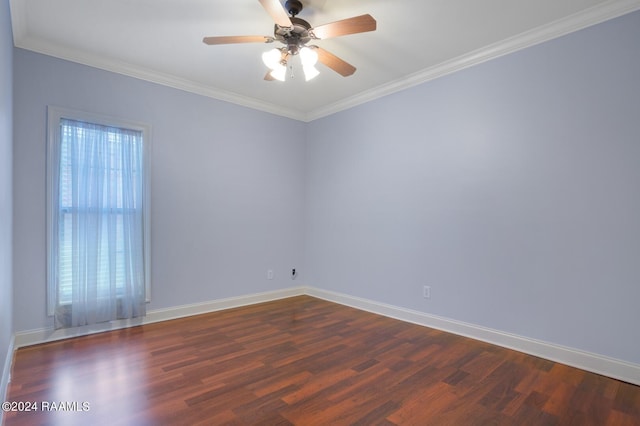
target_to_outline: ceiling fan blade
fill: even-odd
[[[316,46],[313,46],[318,54],[318,60],[323,64],[345,77],[352,75],[356,70],[354,66],[350,64],[336,56],[326,50]]]
[[[282,27],[291,27],[292,25],[291,21],[286,11],[278,0],[259,0],[263,7],[276,23],[277,24]]]
[[[263,36],[218,36],[214,37],[203,37],[203,43],[210,45],[228,44],[243,43],[267,43],[273,41],[273,37]]]
[[[264,79],[266,81],[273,81],[276,79],[271,75],[271,71],[268,71],[265,76]]]
[[[313,35],[318,39],[323,39],[340,36],[365,32],[374,31],[377,25],[376,20],[368,14],[358,16],[322,25],[312,29]]]

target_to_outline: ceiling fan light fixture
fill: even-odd
[[[300,57],[303,67],[313,67],[317,63],[318,59],[318,55],[315,49],[310,48],[305,46],[305,47],[301,48],[299,53]]]
[[[285,82],[287,68],[286,66],[280,63],[270,72],[271,77],[279,81]]]
[[[262,54],[262,60],[265,65],[270,69],[274,70],[280,66],[281,66],[281,52],[278,48],[274,48]]]
[[[303,70],[305,77],[305,81],[309,81],[319,75],[319,71],[312,65],[303,65]]]

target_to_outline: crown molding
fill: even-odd
[[[12,31],[14,43],[16,46],[18,41],[22,40],[26,37],[27,31],[27,25],[26,21],[27,11],[26,1],[22,0],[9,0],[9,4],[11,20]]]
[[[613,0],[606,3],[592,7],[583,11],[538,27],[515,36],[484,47],[396,80],[309,112],[304,119],[309,122],[412,87],[473,66],[571,33],[632,12],[640,9],[640,0]]]
[[[640,9],[640,0],[612,0],[507,39],[476,50],[439,64],[311,111],[303,112],[228,91],[208,86],[127,63],[105,59],[95,54],[65,48],[46,42],[37,41],[27,36],[25,2],[21,0],[10,0],[14,44],[17,47],[93,67],[208,97],[303,122],[310,122],[391,94],[482,63],[568,34]]]
[[[32,39],[28,37],[16,36],[18,34],[24,34],[24,29],[14,29],[14,43],[16,47],[99,69],[123,75],[188,92],[231,103],[253,109],[300,121],[305,121],[305,115],[299,111],[287,108],[236,93],[200,84],[196,82],[128,63],[104,58],[94,54],[66,48],[52,43]],[[19,23],[16,27],[20,27]]]

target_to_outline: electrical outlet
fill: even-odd
[[[267,273],[267,279],[269,280],[273,280],[274,276],[274,274],[273,270],[268,270]]]
[[[430,299],[431,297],[431,287],[429,286],[424,286],[423,289],[423,297],[427,299]]]
[[[291,274],[291,279],[294,280],[296,279],[297,273],[295,268],[293,268]]]

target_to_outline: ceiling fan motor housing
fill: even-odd
[[[299,49],[309,42],[312,38],[310,34],[311,25],[306,21],[302,19],[294,17],[290,17],[292,27],[282,27],[276,24],[274,30],[274,38],[286,45],[289,54],[294,55],[298,53]]]

